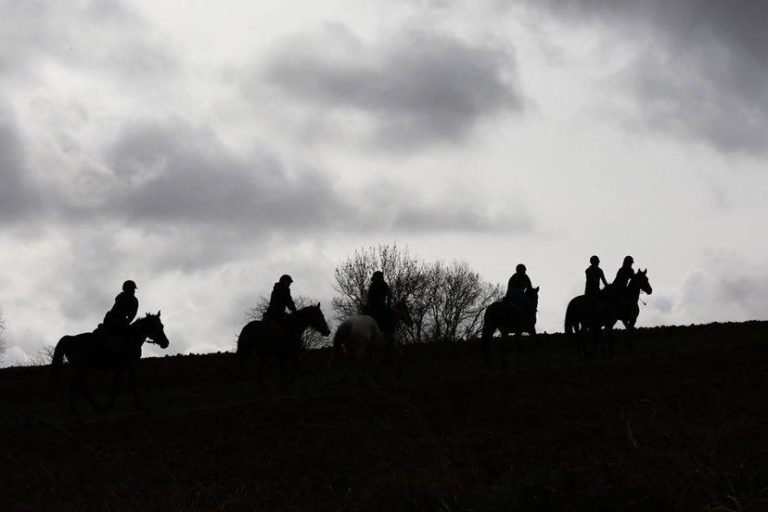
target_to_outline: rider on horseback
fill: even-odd
[[[371,278],[371,283],[368,291],[366,304],[364,312],[374,318],[382,332],[386,331],[391,321],[391,315],[392,293],[390,287],[384,279],[384,275],[382,271],[375,271]]]
[[[122,335],[127,327],[129,326],[135,317],[138,309],[138,301],[134,294],[137,287],[133,280],[126,280],[122,286],[122,291],[115,297],[115,301],[113,306],[105,315],[103,322],[98,326],[94,332],[105,337],[112,338],[116,335]]]
[[[617,292],[626,288],[630,280],[634,277],[635,273],[632,267],[634,261],[632,256],[626,256],[623,261],[623,265],[618,271],[612,285],[616,288]]]
[[[290,286],[293,281],[290,275],[285,274],[280,277],[279,281],[275,283],[271,293],[269,305],[263,316],[263,321],[273,321],[282,324],[287,320],[286,308],[292,312],[296,312],[296,307],[290,293]]]
[[[587,268],[585,272],[586,276],[585,293],[586,296],[598,297],[600,293],[600,283],[601,281],[606,288],[608,285],[603,271],[599,266],[600,259],[594,254],[590,259],[590,267]]]
[[[528,312],[530,304],[527,294],[533,288],[530,278],[526,273],[526,268],[524,264],[517,264],[516,271],[510,278],[508,282],[508,288],[504,299],[507,300],[518,306],[524,312]]]

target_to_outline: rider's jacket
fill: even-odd
[[[114,304],[111,310],[106,313],[103,323],[107,328],[122,328],[128,326],[135,317],[138,309],[138,299],[130,293],[124,291],[116,296]]]
[[[288,285],[279,282],[274,284],[273,290],[272,290],[268,307],[264,315],[264,319],[280,320],[285,318],[285,312],[286,308],[293,312],[296,312],[296,307],[290,293],[290,289]]]
[[[585,270],[586,278],[585,295],[598,295],[600,291],[600,282],[607,283],[603,271],[600,267],[592,265]]]
[[[518,272],[511,276],[508,282],[508,286],[506,296],[507,298],[511,297],[516,289],[524,292],[533,288],[530,278],[527,274]]]
[[[391,290],[388,284],[383,280],[381,281],[373,281],[369,288],[367,296],[367,308],[371,311],[381,311],[390,306],[392,298]]]
[[[614,287],[621,289],[625,288],[634,275],[634,270],[630,267],[626,266],[622,266],[618,271],[616,277],[613,282]]]

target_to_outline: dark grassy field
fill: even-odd
[[[243,396],[238,392],[234,356],[227,354],[142,360],[139,376],[148,411],[136,411],[127,392],[110,413],[96,413],[82,400],[78,417],[68,414],[64,382],[57,391],[46,387],[47,368],[13,368],[0,371],[0,511],[151,510],[389,510],[494,511],[500,510],[659,511],[768,511],[768,322],[744,323],[640,330],[634,352],[619,344],[614,358],[582,362],[562,335],[542,336],[538,360],[501,370],[485,370],[473,343],[410,347],[402,379],[383,367],[380,378],[340,386],[325,370],[327,350],[304,354],[302,379],[285,391],[277,390],[275,368],[266,375],[272,388],[262,392],[252,381]],[[93,389],[106,385],[104,378],[94,378]]]

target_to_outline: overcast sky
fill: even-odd
[[[249,310],[284,271],[294,276],[293,293],[320,298],[329,317],[334,267],[358,247],[395,242],[422,259],[464,259],[490,282],[505,283],[519,261],[527,264],[533,283],[541,286],[540,330],[561,331],[566,301],[581,292],[589,256],[597,253],[610,280],[627,253],[648,273],[654,292],[640,312],[639,326],[768,318],[768,51],[768,2],[757,0],[499,0],[245,1],[191,2],[184,0],[0,0],[0,307],[6,320],[7,363],[19,362],[64,335],[94,329],[127,277],[137,281],[141,312],[161,310],[173,352],[230,350]]]

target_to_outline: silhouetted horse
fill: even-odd
[[[112,394],[106,407],[111,407],[122,384],[122,375],[125,370],[128,374],[136,407],[141,408],[136,383],[135,368],[141,356],[142,345],[148,340],[164,349],[169,345],[159,313],[155,315],[147,314],[127,327],[122,338],[109,339],[105,336],[90,332],[72,336],[68,335],[61,338],[57,344],[52,358],[51,369],[52,382],[56,381],[65,356],[74,372],[70,385],[69,407],[71,412],[75,412],[75,386],[79,387],[81,391],[95,409],[101,409],[87,391],[84,378],[90,370],[100,370],[113,372],[114,376]]]
[[[240,363],[241,383],[245,375],[246,364],[251,353],[259,356],[258,376],[259,384],[263,387],[262,373],[266,358],[270,357],[279,359],[281,374],[281,380],[283,385],[287,384],[287,378],[285,360],[291,358],[295,372],[298,366],[298,353],[302,350],[301,337],[307,328],[312,328],[324,336],[328,336],[330,332],[319,303],[314,306],[308,306],[288,315],[284,324],[271,321],[256,320],[250,322],[243,327],[237,341],[237,355]]]
[[[493,336],[496,331],[501,332],[500,348],[501,358],[503,367],[507,365],[506,356],[506,345],[507,337],[512,333],[516,333],[519,362],[522,352],[522,346],[520,338],[521,333],[527,333],[534,339],[536,335],[535,325],[537,318],[537,311],[539,296],[539,287],[527,290],[526,295],[529,304],[527,312],[510,300],[503,300],[495,302],[486,308],[483,319],[482,340],[483,355],[485,364],[490,365],[490,347]],[[536,349],[535,342],[532,348]]]
[[[646,270],[638,270],[623,290],[617,290],[612,285],[601,291],[601,295],[595,296],[580,295],[571,300],[567,307],[565,319],[565,334],[577,334],[578,338],[577,348],[581,357],[588,357],[592,355],[594,349],[588,345],[584,337],[584,331],[591,331],[593,343],[597,344],[602,338],[601,329],[605,328],[610,343],[609,350],[613,352],[613,339],[609,336],[616,321],[621,321],[629,332],[627,340],[631,348],[631,337],[639,312],[638,300],[641,292],[652,294],[652,288],[649,283]],[[607,348],[603,343],[603,353]]]
[[[333,366],[334,360],[339,357],[344,358],[344,365],[341,382],[345,382],[351,367],[356,361],[358,376],[360,376],[359,367],[366,357],[373,357],[375,352],[386,352],[391,356],[396,366],[398,375],[402,373],[402,348],[397,335],[398,328],[402,323],[410,327],[413,322],[406,301],[400,300],[393,304],[384,332],[380,329],[378,324],[372,316],[363,314],[354,315],[344,320],[338,327],[334,336],[333,351],[328,365],[329,369]]]

